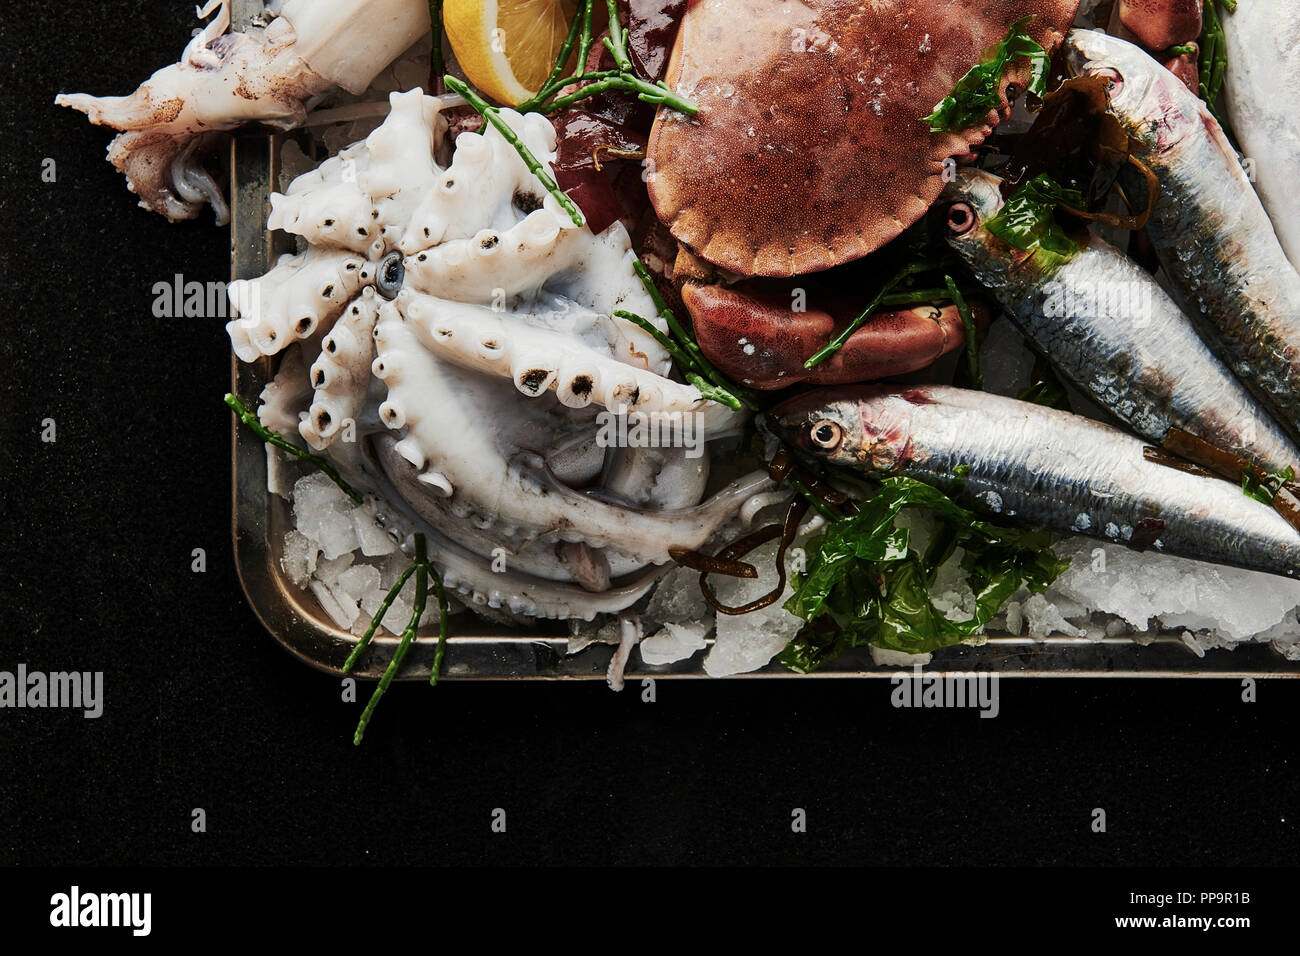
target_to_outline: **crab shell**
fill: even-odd
[[[690,0],[665,75],[668,86],[699,104],[695,117],[661,108],[648,143],[650,200],[675,237],[713,264],[745,275],[786,276],[825,269],[874,251],[917,221],[942,192],[945,160],[966,154],[989,134],[1008,105],[1007,86],[1027,82],[1028,61],[1018,57],[1004,72],[1000,88],[1002,103],[975,125],[955,132],[931,133],[923,120],[971,67],[997,47],[1012,23],[1034,14],[1027,31],[1050,52],[1057,46],[1078,10],[1076,0]]]

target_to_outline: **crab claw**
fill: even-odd
[[[847,317],[838,318],[821,309],[793,310],[789,297],[749,294],[733,288],[688,284],[682,288],[682,298],[692,318],[695,335],[702,351],[725,375],[752,387],[766,390],[782,388],[802,382],[825,385],[870,381],[920,370],[965,343],[965,330],[956,306],[922,306],[878,311],[834,354],[810,370],[802,364],[849,322]],[[980,302],[969,303],[978,329],[988,325],[988,311]]]
[[[1174,45],[1193,41],[1202,33],[1203,0],[1119,0],[1116,6],[1116,17],[1147,48],[1154,51],[1164,50]]]
[[[1187,88],[1195,94],[1199,88],[1199,45],[1195,42],[1186,44],[1192,48],[1193,52],[1180,54],[1173,57],[1162,60],[1162,65],[1184,83]]]

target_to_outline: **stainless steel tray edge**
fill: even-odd
[[[1098,640],[1053,637],[1041,642],[1024,636],[996,635],[979,645],[961,645],[937,651],[926,673],[995,672],[1007,677],[1300,677],[1300,662],[1289,662],[1262,644],[1248,644],[1231,651],[1211,651],[1199,659],[1174,635],[1160,635],[1144,645],[1128,637]],[[335,626],[309,593],[297,590],[279,568],[276,508],[283,523],[286,504],[267,492],[267,457],[262,441],[232,418],[232,539],[238,576],[253,611],[278,643],[294,656],[322,672],[337,674],[358,637]],[[554,631],[493,633],[477,621],[472,633],[452,634],[443,671],[447,679],[603,679],[613,652],[609,645],[593,645],[574,655],[566,655],[567,636]],[[276,171],[277,135],[255,130],[235,136],[231,149],[232,279],[263,275],[272,260],[277,239],[264,228]],[[907,669],[874,664],[867,649],[857,649],[811,678],[893,677]],[[270,362],[241,363],[232,355],[232,391],[252,407],[271,374]],[[668,666],[645,666],[634,653],[626,670],[627,678],[705,678],[701,652],[689,659]],[[398,678],[428,679],[436,645],[436,634],[418,637]],[[377,637],[354,677],[378,679],[398,642],[391,636]],[[775,664],[742,677],[801,677]],[[255,0],[243,0],[244,18],[262,8]]]

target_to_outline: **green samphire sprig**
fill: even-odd
[[[650,82],[636,75],[627,52],[627,32],[618,14],[616,0],[605,0],[608,12],[609,36],[602,41],[616,63],[616,69],[611,71],[586,72],[586,63],[592,42],[592,11],[595,0],[581,0],[551,72],[537,93],[516,108],[521,112],[535,111],[549,114],[572,105],[580,100],[609,91],[627,92],[646,102],[667,107],[689,115],[697,113],[699,108],[694,102],[673,92],[664,82]],[[576,41],[575,73],[563,74]],[[563,88],[583,83],[576,91],[562,96],[558,95]]]
[[[448,634],[449,605],[441,578],[427,557],[426,539],[422,533],[416,533],[414,537],[415,547],[414,561],[398,578],[377,609],[369,626],[344,663],[342,673],[347,675],[370,644],[387,611],[409,579],[414,576],[416,580],[411,616],[400,636],[399,643],[364,709],[354,733],[353,745],[360,745],[367,727],[379,702],[400,669],[417,635],[419,622],[425,610],[429,580],[433,582],[439,606],[439,637],[430,677],[430,686],[436,686],[444,657]]]
[[[1232,14],[1237,8],[1237,0],[1203,0],[1203,14],[1202,33],[1199,39],[1198,80],[1198,94],[1218,120],[1223,121],[1217,111],[1217,102],[1223,87],[1227,63],[1226,42],[1219,13],[1219,7]]]
[[[429,683],[436,686],[444,657],[448,638],[449,603],[440,577],[428,558],[425,538],[422,533],[415,533],[415,560],[398,578],[378,607],[369,626],[344,663],[341,673],[348,674],[371,642],[385,615],[409,579],[415,575],[416,585],[412,615],[401,635],[399,645],[361,715],[352,741],[358,745],[378,703],[396,675],[417,635],[418,625],[425,609],[429,580],[433,582],[439,605],[439,637]],[[223,400],[235,413],[239,421],[254,432],[265,442],[288,452],[319,469],[353,500],[360,503],[363,497],[342,479],[334,468],[322,458],[307,452],[266,428],[236,396],[227,393]]]

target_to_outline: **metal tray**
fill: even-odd
[[[232,419],[233,541],[239,577],[254,612],[279,643],[294,656],[323,671],[337,673],[359,638],[335,625],[310,593],[297,589],[280,569],[280,546],[290,521],[286,502],[267,491],[267,462],[263,442]],[[960,645],[936,651],[926,673],[983,671],[1009,676],[1211,677],[1300,677],[1300,662],[1288,662],[1265,645],[1249,644],[1229,651],[1213,650],[1200,659],[1174,634],[1162,634],[1142,645],[1130,637],[1094,640],[1059,637],[1038,641],[1025,636],[991,635],[981,646]],[[537,629],[506,631],[468,615],[458,615],[444,662],[446,679],[603,679],[614,648],[595,644],[574,655],[566,655],[567,632],[563,625],[543,621]],[[265,230],[269,199],[277,178],[280,135],[254,129],[236,136],[231,147],[232,279],[261,276],[285,246],[285,236]],[[270,360],[242,364],[232,355],[232,391],[251,407],[274,371]],[[876,665],[865,648],[851,652],[813,677],[886,677],[900,673],[899,667]],[[673,665],[648,666],[633,653],[625,671],[629,680],[645,677],[704,677],[701,652]],[[398,678],[428,678],[437,634],[418,637]],[[354,675],[377,680],[398,644],[396,638],[379,635]],[[235,0],[233,15],[236,30],[262,11],[260,0]],[[800,677],[775,664],[743,677]]]

